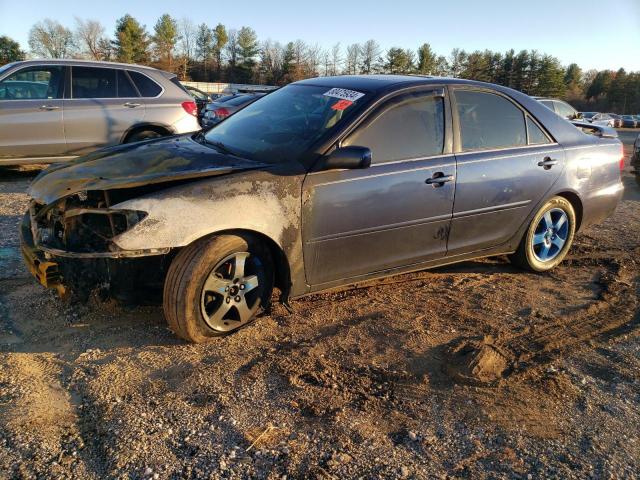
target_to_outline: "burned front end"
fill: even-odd
[[[21,226],[22,254],[29,269],[42,285],[48,288],[54,288],[62,295],[74,294],[83,297],[96,290],[114,293],[131,291],[131,286],[145,284],[151,286],[155,283],[161,285],[164,268],[164,257],[170,249],[121,250],[113,240],[133,227],[146,217],[147,213],[143,211],[115,209],[111,206],[131,198],[133,192],[126,190],[112,190],[83,191],[63,197],[47,205],[32,201]]]

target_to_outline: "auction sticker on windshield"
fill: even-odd
[[[354,102],[366,94],[360,92],[347,89],[339,88],[333,88],[322,95],[350,101]]]

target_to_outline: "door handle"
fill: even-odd
[[[442,172],[435,172],[431,178],[426,179],[425,183],[432,185],[435,187],[440,187],[445,183],[450,182],[454,180],[454,175],[446,175]]]
[[[537,165],[542,167],[546,170],[550,169],[550,168],[558,163],[558,161],[549,157],[545,157],[542,161],[538,162]]]
[[[59,106],[51,105],[43,105],[39,107],[41,109],[39,110],[49,111],[56,110],[60,108]]]
[[[141,105],[140,103],[128,102],[122,105],[129,108],[135,108]]]

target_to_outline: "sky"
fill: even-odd
[[[439,0],[405,0],[383,1],[367,0],[317,1],[290,0],[262,2],[251,0],[221,2],[161,0],[29,0],[18,9],[15,0],[0,0],[0,35],[7,35],[20,43],[24,50],[28,49],[28,31],[34,23],[48,17],[71,27],[75,25],[74,17],[100,20],[111,34],[117,19],[127,13],[135,17],[151,31],[158,17],[166,12],[176,18],[188,17],[196,23],[206,22],[210,27],[222,22],[228,28],[253,27],[261,40],[269,38],[282,43],[298,39],[327,48],[340,41],[344,50],[347,44],[374,39],[385,49],[394,46],[415,49],[426,41],[438,54],[447,56],[456,47],[469,51],[489,49],[497,51],[533,49],[556,56],[566,65],[575,62],[584,69],[617,69],[622,67],[629,71],[640,71],[640,0]]]

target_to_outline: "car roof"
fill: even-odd
[[[496,85],[490,84],[483,82],[456,78],[414,75],[375,74],[377,75],[348,75],[317,77],[292,83],[295,85],[310,85],[326,87],[332,87],[359,90],[363,90],[374,93],[386,90],[391,90],[417,85],[442,84],[454,84],[473,85],[481,87],[487,87],[495,89]]]
[[[76,59],[52,59],[42,58],[40,59],[33,59],[15,62],[11,65],[40,65],[44,64],[49,65],[77,65],[79,64],[88,66],[107,67],[124,67],[132,69],[149,70],[161,73],[168,78],[175,76],[175,74],[144,65],[133,64],[114,62]]]

